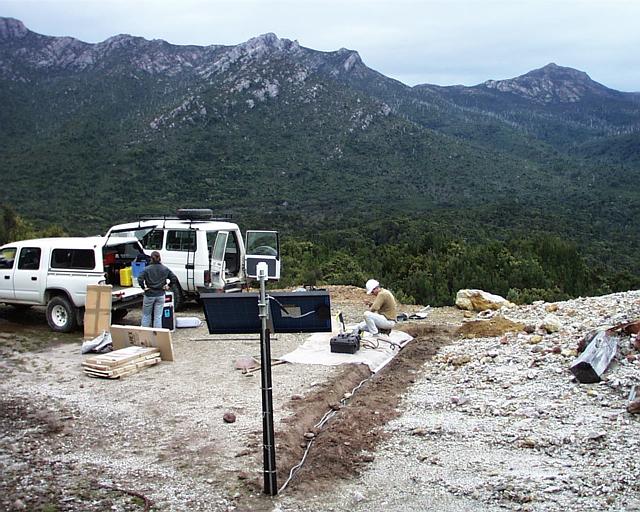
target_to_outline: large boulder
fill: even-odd
[[[552,314],[546,315],[541,324],[541,327],[545,329],[549,333],[554,333],[560,331],[562,327],[562,324],[560,320],[556,315]]]
[[[504,298],[500,296],[489,293],[482,290],[470,289],[462,289],[457,292],[455,305],[461,309],[473,311],[497,310],[504,306],[509,306],[512,304]]]

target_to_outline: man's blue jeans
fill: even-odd
[[[159,296],[152,296],[144,295],[143,299],[142,314],[142,320],[141,325],[144,327],[152,327],[152,314],[153,316],[153,328],[162,328],[162,317],[165,300],[165,295],[163,294]]]

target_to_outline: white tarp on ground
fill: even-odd
[[[326,365],[331,366],[343,364],[366,364],[374,374],[384,367],[407,343],[413,339],[410,335],[402,331],[392,330],[389,336],[384,336],[378,341],[379,347],[374,349],[363,346],[371,342],[375,345],[376,341],[366,332],[360,350],[354,354],[332,353],[330,347],[330,339],[337,333],[314,333],[297,349],[278,358],[281,360],[293,363]],[[383,341],[386,338],[394,344]]]

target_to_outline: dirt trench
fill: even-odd
[[[441,347],[449,343],[454,335],[453,329],[440,326],[406,324],[403,329],[415,338],[382,370],[373,376],[365,365],[346,365],[339,375],[312,393],[290,402],[289,406],[294,413],[283,422],[287,427],[276,432],[277,451],[278,487],[282,486],[290,476],[290,470],[300,462],[308,445],[312,443],[303,465],[287,483],[286,493],[304,493],[326,490],[338,479],[346,479],[359,475],[366,465],[374,460],[376,446],[385,439],[384,426],[399,414],[398,407],[404,394],[417,379],[425,362],[432,358]],[[320,428],[315,426],[331,411],[336,413]],[[262,487],[262,481],[249,482],[255,488]],[[311,440],[305,437],[311,433],[315,434]]]

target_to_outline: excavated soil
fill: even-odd
[[[474,338],[493,337],[500,336],[506,333],[511,332],[517,333],[523,330],[525,326],[521,323],[512,321],[501,316],[497,316],[487,320],[475,320],[467,322],[460,326],[456,332],[461,338]]]
[[[348,368],[328,385],[302,400],[291,402],[296,414],[287,420],[288,429],[280,433],[280,459],[284,467],[292,467],[300,461],[307,444],[303,442],[305,433],[314,433],[313,444],[304,465],[288,488],[301,492],[311,492],[328,488],[335,479],[344,479],[358,474],[363,466],[373,461],[375,448],[384,438],[382,427],[398,415],[397,407],[403,394],[415,379],[425,361],[430,360],[440,347],[448,343],[452,334],[449,330],[427,326],[406,325],[402,328],[415,338],[379,373],[372,376],[367,367],[359,366]],[[314,427],[327,411],[336,411],[335,416],[330,419],[325,428],[319,429]],[[349,397],[353,389],[362,384],[346,403],[340,403],[346,393]]]

